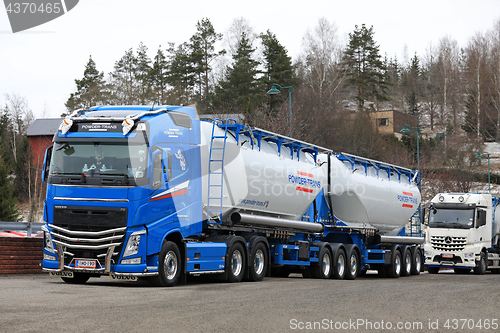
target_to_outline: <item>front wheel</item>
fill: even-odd
[[[487,261],[486,254],[483,252],[481,252],[480,258],[479,262],[476,263],[476,267],[474,269],[474,273],[477,275],[484,275],[487,269]]]
[[[181,258],[179,249],[177,245],[170,241],[168,241],[163,244],[159,259],[159,275],[151,277],[152,284],[156,286],[169,287],[175,286],[179,280],[181,272]]]
[[[244,249],[241,243],[235,242],[231,247],[228,252],[226,258],[226,270],[229,282],[240,282],[244,276],[245,260],[245,254]]]

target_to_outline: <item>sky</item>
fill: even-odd
[[[5,105],[5,94],[17,95],[26,99],[36,118],[59,117],[65,110],[64,103],[76,88],[74,80],[82,78],[84,69],[90,55],[96,63],[97,69],[107,74],[113,70],[114,63],[130,48],[136,50],[141,40],[148,48],[150,58],[154,57],[159,47],[166,48],[169,42],[179,44],[187,41],[196,31],[196,23],[204,18],[209,18],[217,32],[225,33],[236,19],[245,18],[257,34],[271,29],[293,60],[300,54],[304,34],[316,26],[322,16],[336,25],[340,39],[347,41],[347,35],[358,25],[374,26],[374,40],[380,47],[380,54],[402,61],[407,56],[411,57],[416,53],[422,57],[430,45],[437,46],[441,38],[448,36],[457,41],[460,47],[465,47],[470,38],[476,34],[489,32],[500,17],[500,0],[355,0],[264,1],[260,0],[245,1],[207,0],[174,1],[162,0],[80,0],[78,4],[64,15],[42,25],[17,33],[12,32],[5,7],[0,7],[0,108]]]

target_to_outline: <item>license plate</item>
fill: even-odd
[[[75,262],[75,267],[80,268],[96,268],[97,262],[96,264],[96,260],[80,259],[76,259]]]
[[[74,276],[73,272],[69,271],[62,271],[60,272],[50,272],[49,275],[51,276],[60,277],[73,278]]]
[[[442,256],[442,258],[452,258],[455,256],[452,254],[443,253]]]
[[[110,274],[109,276],[110,280],[117,281],[137,281],[137,277],[135,276],[118,275],[114,274]]]

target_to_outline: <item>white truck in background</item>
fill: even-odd
[[[456,273],[468,273],[473,269],[475,274],[483,275],[488,269],[494,273],[500,273],[500,215],[498,207],[500,198],[488,194],[472,193],[439,193],[430,202],[426,233],[426,240],[424,245],[425,263],[428,273],[437,274],[441,268],[453,268]]]

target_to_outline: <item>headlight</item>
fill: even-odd
[[[126,246],[123,255],[123,257],[131,256],[132,255],[136,255],[138,252],[140,243],[141,235],[146,233],[145,229],[142,231],[134,232],[130,235]]]
[[[469,259],[473,259],[474,257],[474,253],[465,253],[464,256],[464,258]]]
[[[44,244],[45,242],[44,249],[47,251],[51,253],[55,253],[54,244],[53,246],[52,238],[48,229],[44,226],[42,229],[44,233]]]
[[[121,264],[128,264],[126,265],[135,264],[141,264],[141,257],[136,257],[138,258],[127,259],[123,259],[121,262]]]
[[[56,261],[56,257],[51,255],[49,255],[45,253],[43,255],[43,260]]]

